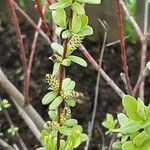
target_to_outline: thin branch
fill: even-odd
[[[89,138],[86,143],[86,145],[84,149],[84,150],[88,150],[90,142],[90,138],[91,140],[93,130],[94,124],[96,113],[97,108],[98,96],[99,91],[100,77],[100,72],[98,72],[97,77],[96,85],[95,90],[95,94],[94,103],[92,117],[91,122],[89,124],[88,136]],[[104,33],[103,43],[102,45],[101,52],[99,60],[99,64],[101,67],[103,58],[105,47],[105,46],[107,38],[107,30],[105,26],[101,20],[100,19],[100,23],[101,23],[103,27],[105,32]]]
[[[116,85],[112,79],[110,79],[110,78],[98,64],[94,59],[89,53],[83,45],[81,44],[79,47],[79,48],[85,56],[90,63],[91,63],[95,70],[97,70],[99,73],[100,71],[100,73],[103,78],[112,89],[122,98],[124,96],[124,92]]]
[[[62,83],[65,76],[65,68],[62,64],[60,67],[59,74],[59,87],[58,94],[59,96],[62,89]],[[59,105],[57,111],[57,121],[60,125],[61,121],[61,115],[62,107],[63,106]],[[65,39],[63,44],[64,48],[62,60],[65,59],[67,51],[67,47],[68,39],[69,38]],[[57,131],[57,150],[59,150],[60,144],[60,136],[61,136],[59,131],[58,133]]]
[[[146,64],[146,60],[147,48],[147,44],[146,40],[142,39],[144,40],[141,40],[142,44],[141,53],[141,63],[140,70],[140,74],[142,74]],[[145,1],[145,7],[144,11],[145,9],[144,16],[144,36],[147,32],[148,28],[148,21],[149,7],[149,2],[147,1]],[[144,78],[140,85],[139,90],[139,97],[143,100],[144,100],[145,86],[145,80]]]
[[[142,73],[143,74],[140,74],[137,82],[133,90],[133,96],[135,96],[141,84],[141,83],[145,78],[148,74],[148,70],[146,66],[144,70]]]
[[[105,140],[104,135],[102,131],[99,126],[99,124],[97,124],[97,126],[98,130],[101,135],[102,139],[102,150],[105,150]]]
[[[128,72],[128,68],[126,56],[125,43],[124,34],[123,27],[123,23],[122,8],[120,2],[122,1],[118,0],[117,1],[117,8],[118,28],[119,36],[121,43],[120,41],[121,51],[121,57],[123,68],[123,72],[124,70],[125,78],[127,83],[128,91],[129,89],[129,94],[132,95],[132,88],[130,82],[130,80]]]
[[[24,110],[20,107],[16,101],[12,98],[12,100],[17,108],[19,113],[19,114],[26,123],[29,128],[37,140],[41,143],[41,138],[40,140],[41,134],[39,130],[32,120]]]
[[[145,2],[145,6],[144,21],[144,33],[143,35],[142,31],[135,20],[130,14],[124,2],[122,1],[124,0],[121,0],[120,3],[121,4],[126,16],[128,17],[135,30],[137,34],[140,39],[142,47],[141,48],[141,61],[140,74],[137,82],[135,86],[133,91],[133,95],[137,95],[136,94],[140,86],[139,95],[139,97],[142,99],[144,99],[144,82],[146,75],[145,72],[143,77],[143,73],[145,69],[146,60],[147,44],[147,39],[149,35],[149,33],[147,33],[148,21],[148,14],[149,4],[146,0]]]
[[[23,68],[24,79],[23,83],[24,91],[25,104],[26,106],[29,102],[29,89],[28,84],[27,69],[27,62],[25,54],[25,50],[23,42],[21,33],[18,20],[16,14],[15,9],[14,11],[13,0],[7,0],[8,4],[8,6],[10,13],[12,22],[16,30],[16,35],[20,51],[20,58],[22,62]]]
[[[17,103],[30,117],[39,129],[40,130],[42,130],[42,128],[45,122],[44,121],[34,108],[33,109],[32,105],[29,104],[28,106],[24,107],[24,98],[23,96],[13,84],[8,80],[0,68],[0,85],[1,89],[3,89],[8,95],[14,99]]]
[[[34,21],[20,8],[17,3],[13,1],[13,4],[15,8],[25,20],[35,28],[42,36],[49,44],[52,42],[50,41],[48,36],[40,29],[38,27]]]
[[[120,0],[120,5],[121,5],[124,12],[127,17],[130,21],[134,28],[139,38],[142,39],[143,38],[143,34],[139,26],[135,20],[133,16],[131,16],[123,0]]]
[[[20,135],[18,131],[17,131],[15,135],[15,136],[18,140],[22,149],[23,150],[27,150],[27,148]],[[14,126],[13,122],[7,110],[5,110],[3,111],[10,126],[10,127]]]
[[[52,40],[52,38],[49,31],[48,26],[45,20],[44,14],[42,10],[42,8],[40,4],[39,0],[35,0],[35,5],[36,3],[35,7],[36,6],[35,8],[37,8],[38,13],[41,19],[42,19],[42,23],[44,31],[49,38],[51,42]],[[47,1],[46,0],[46,2],[47,2]]]
[[[14,148],[10,146],[10,145],[0,138],[0,145],[6,150],[16,150]]]
[[[106,47],[113,46],[113,45],[121,43],[120,42],[120,40],[115,40],[117,41],[114,41],[110,43],[106,44],[105,48]],[[129,38],[129,36],[125,36],[125,40]]]
[[[36,30],[34,34],[33,42],[32,43],[30,56],[27,70],[28,80],[30,80],[31,71],[33,60],[34,55],[37,42],[39,34],[40,33]],[[40,18],[37,26],[38,28],[39,30],[42,24],[42,19]],[[47,4],[46,2],[43,7],[43,10],[42,10],[44,14]]]

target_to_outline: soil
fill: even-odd
[[[45,81],[45,74],[51,72],[53,63],[47,58],[53,54],[50,48],[43,39],[43,38],[39,36],[38,42],[34,59],[31,78],[30,83],[30,97],[32,98],[31,103],[33,106],[46,121],[48,119],[47,112],[47,107],[41,104],[41,100],[44,94],[48,92],[48,86]],[[97,73],[89,63],[88,68],[83,68],[75,64],[73,64],[71,68],[66,70],[67,75],[77,82],[76,90],[85,94],[80,100],[84,103],[77,104],[77,107],[72,110],[73,117],[79,120],[79,122],[83,127],[86,133],[89,121],[90,121],[93,108],[96,81]],[[22,81],[23,77],[21,64],[19,56],[19,50],[16,43],[16,38],[14,28],[8,25],[3,27],[3,30],[0,31],[0,66],[7,76],[16,87],[22,92]],[[105,135],[105,129],[101,125],[101,124],[105,117],[107,112],[112,113],[116,118],[116,114],[120,111],[121,100],[117,94],[109,87],[105,81],[101,77],[100,82],[100,86],[97,109],[96,118],[92,137],[89,150],[100,150],[102,145],[102,135],[105,140],[105,145],[108,146],[111,137]],[[105,49],[102,66],[105,71],[115,82],[120,88],[124,90],[124,86],[120,74],[122,72],[122,68],[120,56],[120,50],[118,45],[114,45],[116,46],[109,47]],[[12,107],[8,109],[8,111],[15,125],[19,127],[19,132],[23,140],[26,144],[29,150],[33,150],[40,146],[24,122],[20,117],[12,103]],[[133,86],[135,84],[138,76],[139,70],[139,57],[140,46],[138,43],[134,45],[128,44],[127,47],[127,55],[129,67],[129,72]],[[29,51],[30,51],[33,38],[34,31],[30,26],[25,24],[21,24],[21,28],[26,51],[28,56]],[[11,145],[15,143],[19,145],[15,137],[11,137],[7,132],[9,126],[3,114],[1,112],[0,117],[0,123],[1,127],[0,133],[1,131],[4,135],[1,137]],[[100,55],[100,51],[101,45],[94,42],[88,41],[86,38],[84,41],[85,48],[86,46],[90,54],[98,61]],[[6,98],[11,100],[5,92],[1,88],[0,93],[1,98]],[[148,102],[149,92],[150,91],[146,90],[145,96],[147,104]],[[146,82],[146,87],[148,87],[150,82],[147,77]],[[84,56],[77,51],[77,55]],[[100,128],[103,134],[103,135],[98,131]],[[80,149],[83,150],[83,144]]]

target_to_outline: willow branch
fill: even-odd
[[[15,136],[19,142],[22,149],[23,150],[27,150],[27,148],[19,133],[18,130],[15,135]],[[3,111],[10,126],[11,127],[15,126],[14,125],[14,124],[7,110],[5,110]]]
[[[0,145],[6,150],[16,150],[14,148],[10,146],[10,145],[0,138]]]
[[[125,78],[127,83],[127,87],[129,91],[129,94],[132,95],[132,88],[130,82],[130,80],[128,72],[128,68],[126,56],[125,43],[124,34],[123,27],[123,23],[122,8],[120,2],[120,0],[117,0],[117,11],[118,25],[118,29],[120,41],[121,53],[121,58],[123,67],[124,75],[125,73]]]
[[[98,64],[94,59],[89,53],[83,45],[81,44],[79,47],[79,48],[85,56],[90,63],[91,63],[95,70],[96,70],[100,73],[103,78],[112,89],[122,98],[124,96],[124,92],[116,85],[112,79],[110,79],[110,78],[101,67],[99,64],[98,66]]]
[[[12,98],[12,100],[17,108],[19,113],[19,114],[26,123],[29,128],[37,140],[41,143],[41,138],[40,140],[41,134],[39,130],[35,124],[29,116],[23,109],[23,108],[20,107],[16,101]]]
[[[42,8],[40,4],[39,0],[35,0],[35,4],[37,5],[35,5],[38,13],[40,17],[42,20],[43,29],[47,36],[49,37],[50,41],[52,41],[52,38],[49,31],[48,26],[45,20],[44,14],[42,10]]]
[[[130,14],[124,2],[122,1],[124,0],[120,0],[120,4],[121,4],[125,14],[129,19],[135,30],[141,42],[141,59],[140,74],[137,82],[135,86],[133,91],[133,95],[136,95],[137,92],[140,87],[139,94],[140,98],[143,99],[144,99],[144,81],[146,76],[144,75],[143,77],[144,67],[145,69],[146,60],[147,44],[147,39],[149,35],[149,33],[147,33],[148,19],[148,10],[149,6],[147,5],[149,5],[147,1],[145,1],[145,7],[144,24],[144,33],[143,35],[142,31],[139,26],[135,20]]]
[[[141,74],[143,73],[146,63],[147,46],[147,44],[146,40],[142,39],[144,40],[141,40],[142,44],[141,53],[141,59],[140,74]],[[149,2],[147,1],[145,1],[145,7],[144,11],[145,9],[144,16],[144,36],[147,32],[148,28],[148,21],[149,7]],[[139,97],[144,100],[145,86],[145,80],[144,78],[139,87]]]
[[[35,50],[38,38],[39,34],[40,33],[36,30],[34,34],[33,42],[32,43],[30,56],[27,70],[28,80],[30,80],[31,70],[33,61],[34,53],[35,55]],[[37,26],[40,31],[40,28],[42,24],[42,19],[40,18]],[[43,7],[43,10],[42,10],[44,14],[47,4],[46,2]]]
[[[1,89],[3,89],[8,95],[14,99],[17,103],[30,117],[39,129],[40,130],[42,130],[42,128],[45,122],[44,121],[34,108],[33,108],[31,104],[27,105],[29,106],[24,107],[24,98],[23,96],[13,84],[8,80],[0,68],[0,85]]]
[[[83,45],[80,45],[79,49],[80,47],[80,49],[83,53],[87,59],[92,65],[95,69],[96,70],[101,74],[103,78],[112,89],[121,97],[124,95],[124,92],[116,85],[112,79],[110,79],[110,78],[98,64],[94,59],[89,53]],[[23,12],[21,8],[15,3],[14,3],[16,7],[16,8],[22,17],[24,17],[25,20],[32,25],[32,27],[36,29],[47,42],[48,44],[52,44],[51,43],[47,35],[41,30],[39,30],[37,26],[31,18]]]
[[[51,43],[51,41],[50,41],[48,36],[40,29],[38,27],[34,21],[20,8],[17,3],[13,1],[14,9],[15,7],[16,11],[18,11],[23,18],[37,30],[48,43]]]
[[[8,6],[10,13],[9,13],[11,17],[12,22],[16,30],[16,35],[20,51],[20,58],[22,62],[24,77],[23,85],[24,89],[24,92],[25,104],[28,104],[29,102],[29,88],[28,84],[27,69],[27,62],[25,54],[25,50],[23,42],[21,33],[18,20],[16,14],[13,4],[13,0],[7,0],[8,4]]]

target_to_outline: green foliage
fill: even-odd
[[[13,125],[6,131],[10,134],[12,135],[10,136],[15,136],[19,129],[19,128]]]
[[[4,99],[0,101],[0,111],[1,111],[10,107],[11,106],[8,100]]]
[[[131,23],[127,17],[126,17],[124,22],[125,32],[128,37],[129,35],[129,38],[127,38],[127,41],[133,43],[137,42],[136,41],[136,33]],[[130,14],[131,15],[134,17],[136,16],[136,0],[126,0],[125,3],[127,7]]]
[[[149,106],[145,106],[143,101],[142,100],[138,98],[137,101],[134,97],[127,95],[126,94],[123,98],[122,103],[125,111],[127,115],[126,115],[123,113],[118,114],[117,117],[118,122],[120,126],[121,127],[117,128],[115,126],[116,124],[114,123],[115,121],[111,115],[107,115],[106,119],[102,124],[104,127],[108,129],[109,133],[118,133],[118,138],[116,142],[112,144],[114,149],[123,150],[149,150],[150,144],[150,104]]]
[[[24,10],[26,10],[26,5],[25,0],[18,0],[18,3],[20,7]]]
[[[58,149],[63,150],[73,150],[73,149],[78,147],[80,144],[86,140],[87,140],[88,137],[84,134],[82,132],[82,127],[78,125],[75,125],[70,131],[69,135],[68,135],[66,140],[61,140],[60,144],[60,148]],[[52,134],[45,130],[43,130],[42,133],[42,142],[44,147],[41,147],[36,150],[56,150],[56,138],[54,138]],[[63,130],[61,127],[63,133],[64,131],[65,133],[65,127]]]
[[[58,92],[59,88],[57,79],[52,75],[51,74],[47,74],[46,77],[46,79],[50,86],[49,89],[52,90],[52,91],[48,93],[44,96],[42,100],[42,104],[45,105],[50,104],[49,107],[50,110],[56,109],[60,104],[64,101],[70,106],[74,107],[76,103],[78,94],[74,89],[75,87],[75,82],[73,81],[69,78],[65,78],[62,83],[62,90],[60,91],[60,95],[58,95]]]
[[[54,61],[53,71],[52,74],[46,74],[46,80],[49,85],[49,92],[43,97],[42,102],[43,105],[49,105],[49,119],[44,126],[45,129],[42,132],[41,140],[42,138],[43,147],[37,149],[40,150],[57,150],[57,135],[58,131],[61,134],[59,150],[72,150],[78,148],[81,143],[88,140],[88,136],[82,133],[82,127],[78,123],[76,119],[71,118],[71,112],[70,107],[75,107],[79,93],[74,90],[76,83],[72,79],[68,78],[64,78],[61,85],[55,76],[56,76],[61,67],[69,67],[73,63],[79,64],[84,67],[87,67],[87,62],[83,58],[76,56],[72,54],[79,46],[82,42],[82,41],[85,36],[93,34],[93,29],[88,24],[89,20],[87,15],[86,17],[84,8],[82,4],[85,3],[98,4],[102,1],[98,0],[59,0],[53,4],[49,6],[49,8],[55,10],[52,17],[55,22],[57,26],[55,32],[62,40],[66,40],[67,42],[65,46],[60,44],[61,43],[53,42],[51,45],[51,47],[55,53],[53,59],[51,56],[50,59]],[[67,107],[62,108],[61,112],[59,115],[57,109],[61,104],[65,104],[63,105]],[[70,15],[67,14],[66,7],[68,11],[68,6],[71,12]],[[59,117],[60,121],[57,121]]]

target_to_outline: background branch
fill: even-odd
[[[16,31],[16,35],[20,51],[20,58],[22,62],[23,70],[24,79],[23,84],[24,94],[25,104],[26,106],[29,102],[29,85],[28,87],[29,83],[28,84],[29,80],[28,82],[27,71],[27,62],[25,54],[25,50],[23,42],[21,33],[18,20],[16,14],[13,4],[13,0],[7,0],[8,5],[9,13],[11,17],[11,19]]]
[[[14,99],[17,103],[30,117],[39,129],[40,131],[42,128],[44,123],[45,123],[44,121],[34,108],[33,108],[31,104],[27,105],[29,106],[24,107],[24,98],[23,96],[13,84],[8,80],[0,68],[0,86],[10,97]]]
[[[123,72],[124,72],[127,85],[128,91],[129,89],[129,94],[132,95],[132,89],[129,76],[128,72],[128,68],[126,56],[125,41],[124,37],[123,24],[122,8],[120,2],[122,1],[118,0],[116,1],[117,3],[117,12],[118,26],[118,30],[120,41],[121,53],[121,57],[123,68]]]
[[[0,145],[6,150],[16,150],[12,147],[2,139],[0,137]]]

